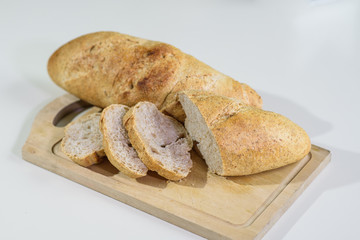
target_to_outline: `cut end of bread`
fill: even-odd
[[[223,167],[219,148],[215,138],[212,132],[208,127],[204,118],[198,108],[189,97],[187,94],[181,93],[179,95],[179,99],[187,116],[184,123],[187,130],[192,140],[197,142],[197,148],[206,162],[208,166],[210,172],[215,173],[219,175],[223,175]]]
[[[192,162],[189,151],[192,149],[192,141],[185,129],[181,124],[174,119],[161,113],[153,103],[147,102],[140,102],[133,107],[126,115],[124,118],[124,124],[129,134],[129,137],[131,142],[138,153],[140,158],[149,169],[155,171],[160,175],[171,180],[180,180],[188,175],[192,166]]]
[[[130,177],[135,178],[145,176],[148,170],[144,164],[139,158],[136,152],[132,146],[130,142],[126,131],[123,125],[122,120],[129,108],[126,106],[118,104],[113,104],[103,110],[101,117],[100,126],[102,132],[104,137],[103,140],[104,148],[107,156],[110,162],[120,171]]]
[[[180,94],[179,98],[186,115],[185,126],[193,140],[198,142],[197,146],[208,166],[210,171],[222,176],[237,176],[253,174],[281,167],[300,160],[307,155],[310,150],[311,144],[309,137],[303,129],[282,115],[266,111],[245,105],[234,99],[229,98],[204,92],[197,92],[185,91]]]
[[[87,167],[100,162],[102,157],[104,156],[103,143],[102,145],[103,138],[102,134],[99,129],[100,113],[94,113],[84,117],[76,120],[66,126],[65,131],[65,136],[62,141],[61,147],[63,152],[72,160],[78,164],[82,166]]]

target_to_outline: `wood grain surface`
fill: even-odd
[[[80,114],[87,114],[101,111],[101,109],[85,103],[72,95],[68,94],[54,100],[41,110],[35,119],[29,136],[23,148],[23,158],[28,161],[134,207],[209,239],[258,239],[262,237],[327,164],[330,160],[330,152],[313,144],[311,151],[308,156],[296,163],[274,170],[243,177],[222,177],[208,173],[206,163],[192,151],[192,159],[194,163],[192,171],[186,178],[178,182],[169,181],[150,171],[147,176],[137,179],[130,178],[122,174],[105,159],[102,163],[88,168],[81,167],[67,158],[60,150],[60,142],[64,135],[63,126],[70,120]]]

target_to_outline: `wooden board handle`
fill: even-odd
[[[67,94],[56,99],[47,105],[39,112],[35,118],[31,131],[26,143],[33,144],[46,141],[49,145],[51,147],[60,140],[58,135],[63,136],[63,127],[69,122],[77,115],[91,106],[90,104],[80,100],[76,97],[70,94]],[[71,118],[67,118],[68,115]],[[64,121],[65,117],[67,119]]]

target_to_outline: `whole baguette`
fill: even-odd
[[[285,117],[279,114],[259,109],[249,106],[243,104],[234,99],[215,95],[206,92],[192,91],[184,91],[178,95],[186,113],[185,126],[193,140],[199,143],[197,146],[208,166],[210,171],[223,176],[236,176],[252,174],[277,168],[300,160],[308,154],[311,148],[310,138],[302,128]]]
[[[141,101],[149,101],[155,104],[158,108],[180,120],[184,120],[184,113],[175,95],[177,91],[193,89],[208,91],[240,100],[245,104],[261,108],[262,104],[261,98],[254,90],[244,83],[240,83],[231,78],[217,71],[193,57],[168,44],[139,38],[114,32],[96,32],[79,37],[67,43],[58,49],[50,58],[48,62],[48,72],[53,81],[62,88],[76,96],[94,105],[104,108],[112,104],[121,104],[132,106]]]

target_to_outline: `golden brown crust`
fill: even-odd
[[[97,32],[99,33],[88,34],[71,41],[60,48],[50,57],[48,64],[48,71],[51,78],[61,87],[84,100],[100,107],[105,107],[113,103],[120,103],[131,106],[142,100],[148,100],[153,102],[159,106],[163,101],[165,96],[172,88],[175,83],[173,80],[181,61],[181,55],[179,50],[167,44],[151,41],[141,39],[122,34],[111,32]]]
[[[85,35],[73,40],[59,48],[50,58],[48,64],[48,71],[50,76],[56,84],[85,101],[101,107],[105,107],[111,104],[116,103],[132,106],[141,101],[150,101],[171,115],[178,117],[183,113],[179,103],[175,102],[174,93],[182,90],[193,89],[205,90],[242,100],[246,104],[250,104],[257,107],[261,107],[262,103],[261,97],[252,89],[215,70],[191,56],[170,45],[164,43],[146,40],[114,32],[98,32]]]
[[[151,150],[147,147],[148,145],[140,135],[139,131],[137,130],[135,116],[135,112],[138,105],[133,106],[125,115],[123,119],[123,123],[128,133],[129,138],[132,145],[137,152],[139,157],[142,161],[148,168],[150,170],[155,171],[160,175],[170,180],[176,181],[181,179],[185,177],[185,176],[179,173],[170,170],[164,167],[163,164],[156,159],[152,157]],[[185,134],[189,145],[192,146],[192,141],[186,132]],[[173,121],[177,124],[181,124],[175,121],[176,120],[169,117]]]
[[[183,122],[185,118],[185,114],[182,108],[177,96],[180,91],[196,90],[205,91],[215,94],[237,99],[243,103],[249,105],[259,108],[262,108],[262,99],[253,89],[246,84],[240,83],[229,77],[215,70],[191,56],[187,54],[182,69],[179,73],[181,81],[178,81],[170,94],[166,98],[161,107],[161,111],[165,112],[180,121]]]
[[[311,146],[310,140],[305,131],[300,127],[283,116],[278,114],[253,108],[239,112],[231,117],[212,126],[212,130],[219,146],[224,170],[223,175],[230,176],[241,174],[244,175],[256,173],[276,168],[301,160],[309,153]],[[226,139],[233,139],[232,144]]]
[[[208,127],[212,132],[219,147],[222,163],[223,172],[220,175],[227,176],[235,176],[252,174],[280,167],[300,160],[308,154],[311,148],[311,144],[310,139],[303,129],[285,117],[279,114],[244,105],[233,99],[202,92],[184,92],[193,102],[197,106],[203,117]]]
[[[84,167],[88,167],[92,165],[100,163],[103,159],[95,152],[90,154],[83,158],[74,157],[74,156],[70,154],[63,150],[63,151],[67,157],[68,157],[74,162]]]
[[[101,115],[100,122],[100,129],[103,134],[103,144],[104,150],[108,159],[113,166],[116,167],[119,171],[128,176],[132,178],[137,178],[141,177],[146,176],[146,171],[143,175],[139,172],[134,171],[128,168],[123,162],[118,160],[114,155],[113,153],[114,149],[113,148],[109,143],[108,134],[107,135],[108,130],[106,124],[104,124],[104,120],[106,112],[110,110],[110,112],[112,107],[110,104],[110,106],[104,109]]]

